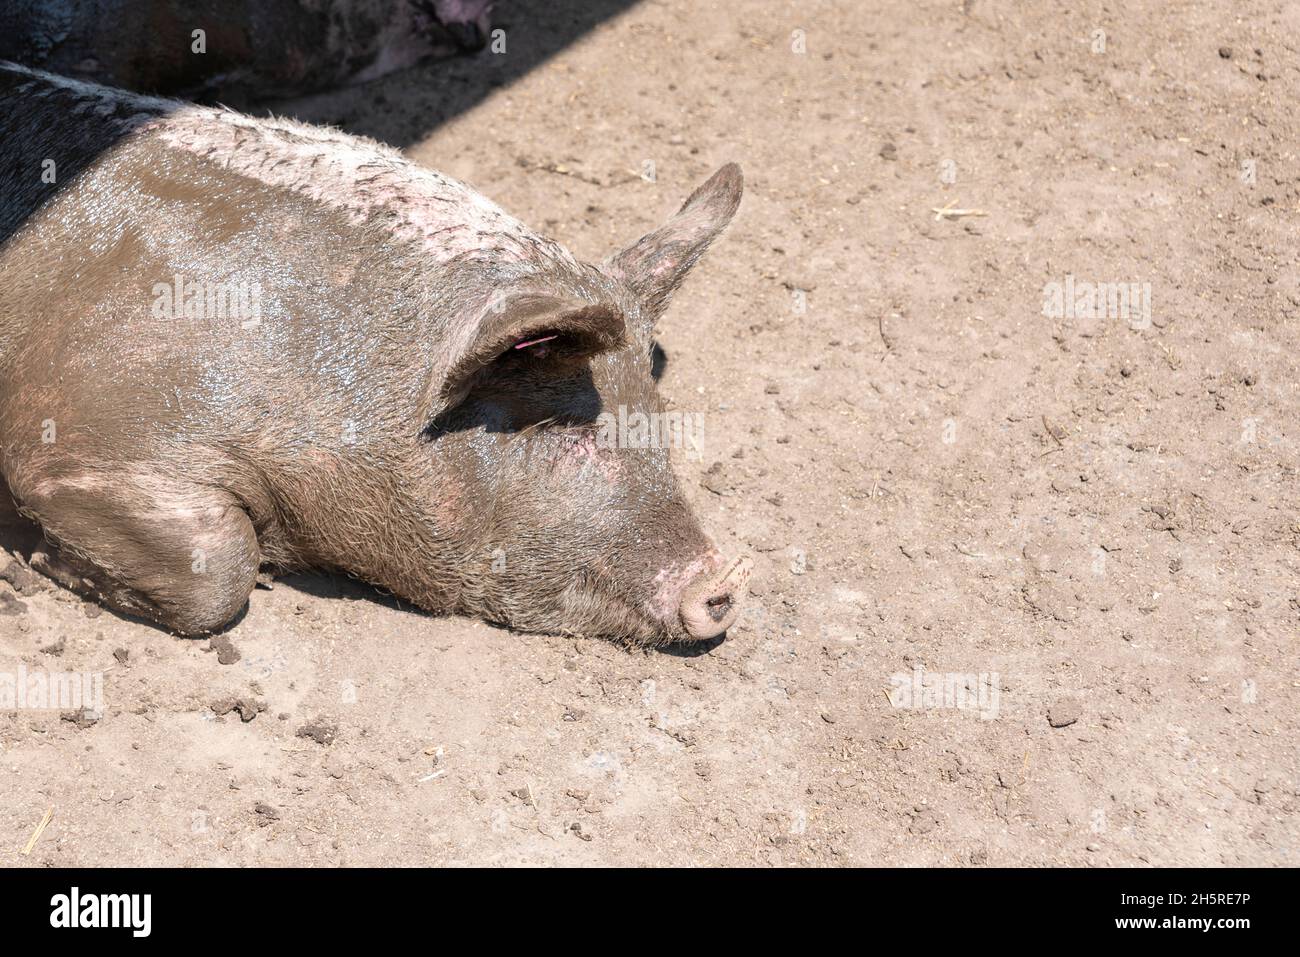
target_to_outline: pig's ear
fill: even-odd
[[[612,306],[543,292],[527,291],[498,294],[438,360],[424,397],[422,413],[426,424],[461,403],[481,378],[497,366],[513,368],[524,362],[536,368],[559,370],[573,363],[624,345],[626,329],[622,313]]]
[[[739,166],[733,163],[722,167],[687,199],[680,211],[664,224],[612,258],[608,264],[609,270],[626,281],[641,298],[652,321],[664,311],[671,296],[694,264],[731,219],[738,208],[743,190],[743,177]]]

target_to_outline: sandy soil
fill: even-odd
[[[416,160],[460,177],[586,257],[599,257],[656,223],[718,164],[739,160],[749,181],[741,213],[683,290],[662,326],[665,395],[676,409],[706,413],[703,456],[678,463],[695,506],[721,545],[753,553],[759,570],[749,610],[723,643],[681,654],[629,652],[608,642],[515,634],[470,620],[429,618],[348,580],[300,575],[258,592],[228,642],[182,641],[11,573],[23,594],[0,582],[0,668],[103,673],[105,712],[94,724],[34,711],[0,714],[0,861],[7,865],[465,864],[1296,865],[1300,553],[1297,429],[1300,6],[1280,0],[1215,3],[813,2],[649,0],[607,20],[526,74],[490,80],[491,56],[421,69],[282,109],[400,142]],[[1149,288],[1150,310],[1096,318],[1044,315],[1045,289],[1068,279]],[[508,60],[550,27],[507,4]],[[967,676],[935,702],[908,696],[919,680]],[[18,855],[48,807],[54,816],[28,858]],[[942,207],[986,213],[935,219]]]

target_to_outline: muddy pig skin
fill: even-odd
[[[717,637],[734,621],[747,587],[749,559],[723,557],[704,535],[679,491],[663,442],[612,441],[597,425],[602,414],[662,413],[651,368],[654,326],[683,277],[735,213],[743,190],[740,169],[723,166],[665,224],[599,265],[583,263],[467,187],[377,144],[321,128],[130,94],[0,63],[0,476],[21,513],[39,523],[46,539],[32,565],[67,586],[187,636],[218,630],[242,612],[260,569],[332,569],[371,582],[429,611],[464,613],[524,630],[607,636],[645,645]]]
[[[287,96],[369,80],[412,65],[427,56],[483,47],[489,37],[490,0],[4,0],[0,5],[0,57],[32,67],[137,91],[213,99],[227,104],[271,96]],[[201,46],[194,31],[202,30]]]

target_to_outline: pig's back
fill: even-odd
[[[102,446],[149,458],[161,446],[238,445],[253,434],[282,434],[290,444],[311,444],[317,424],[345,414],[379,338],[374,321],[397,322],[393,266],[373,249],[375,229],[303,196],[228,169],[225,164],[170,142],[161,124],[191,107],[0,68],[0,206],[6,241],[0,247],[0,430],[30,436],[47,418],[81,428],[63,430],[68,442],[93,434]],[[40,178],[44,159],[54,160],[54,182]]]

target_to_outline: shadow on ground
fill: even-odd
[[[492,14],[492,29],[504,31],[505,52],[493,52],[492,45],[477,53],[427,61],[411,69],[358,86],[283,100],[269,99],[247,110],[255,115],[287,116],[305,122],[326,124],[403,149],[426,138],[437,127],[470,110],[494,92],[529,73],[609,19],[634,6],[637,0],[513,0],[497,5]],[[400,85],[401,98],[389,98],[388,93]],[[410,85],[420,86],[419,95],[411,95]]]

